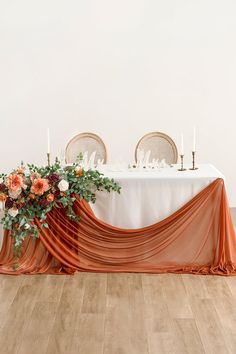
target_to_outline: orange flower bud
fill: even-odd
[[[83,169],[81,168],[79,168],[75,170],[77,178],[78,177],[79,177],[83,176]]]
[[[50,194],[47,195],[47,201],[50,202],[54,201],[54,195],[50,193]]]
[[[4,202],[3,203],[5,202],[7,198],[5,193],[0,193],[0,202]]]
[[[18,168],[17,170],[17,174],[21,174],[24,175],[25,171],[25,169],[23,168]]]

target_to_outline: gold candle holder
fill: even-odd
[[[192,168],[189,169],[192,170],[197,170],[198,169],[195,165],[195,163],[196,151],[192,151]]]
[[[186,171],[186,169],[184,167],[184,161],[183,163],[184,159],[184,155],[182,154],[180,155],[181,161],[181,168],[177,170],[180,171]]]
[[[47,163],[49,167],[50,165],[50,153],[47,153]]]

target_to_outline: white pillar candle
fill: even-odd
[[[183,133],[181,133],[181,147],[180,154],[183,155],[184,155],[184,140]]]
[[[50,132],[48,127],[47,132],[47,151],[50,155]]]
[[[193,147],[192,151],[195,152],[196,150],[196,128],[194,125],[193,132]]]

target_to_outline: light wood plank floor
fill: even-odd
[[[236,277],[228,277],[182,275],[106,274],[81,273],[74,276],[0,276],[0,354],[78,354],[112,354],[213,353],[221,354],[230,353],[236,353]],[[236,209],[234,217],[236,222]]]

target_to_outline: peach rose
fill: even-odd
[[[30,199],[35,199],[37,197],[32,193],[30,193],[29,196]]]
[[[24,175],[25,173],[25,168],[21,167],[19,168],[18,168],[16,172],[18,173],[16,174],[20,174]]]
[[[23,186],[23,180],[22,176],[15,174],[11,174],[7,179],[6,184],[10,191],[16,191],[14,192],[21,190],[21,189]]]
[[[31,193],[34,193],[36,195],[42,195],[47,191],[49,190],[49,184],[47,179],[40,178],[36,178],[35,180],[34,178],[31,188]]]
[[[39,173],[35,172],[31,174],[30,178],[32,182],[36,179],[42,178],[41,177],[41,175]]]
[[[10,198],[15,199],[17,199],[20,195],[22,191],[20,188],[19,190],[15,191],[9,191],[9,194]]]
[[[47,201],[50,202],[54,201],[54,195],[51,193],[47,195]]]
[[[2,193],[0,193],[0,202],[3,202],[3,204],[6,200],[7,199],[6,194]]]
[[[78,166],[75,170],[77,178],[78,177],[84,176],[83,175],[83,169],[79,167]]]

